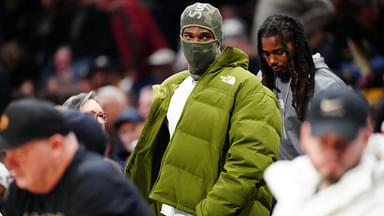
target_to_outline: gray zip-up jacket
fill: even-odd
[[[303,154],[300,144],[299,138],[300,128],[301,123],[297,116],[296,112],[292,104],[292,93],[289,86],[289,83],[283,83],[278,77],[277,79],[276,87],[282,91],[279,93],[275,92],[279,99],[281,111],[283,122],[283,135],[282,142],[280,146],[280,159],[285,160],[291,160],[298,156]],[[309,101],[306,106],[307,111],[313,97],[319,94],[325,90],[331,89],[348,88],[344,82],[336,75],[331,71],[324,61],[324,59],[319,53],[313,54],[313,59],[315,66],[315,84],[314,95]]]

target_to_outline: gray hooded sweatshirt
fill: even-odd
[[[283,131],[282,142],[280,146],[280,160],[291,160],[298,156],[303,154],[300,143],[299,139],[300,127],[301,123],[297,116],[296,112],[292,104],[292,93],[289,86],[290,82],[284,83],[278,77],[276,80],[276,87],[282,91],[278,93],[276,93],[279,100],[283,122]],[[314,95],[310,99],[306,105],[306,109],[307,111],[314,96],[322,93],[325,90],[332,89],[349,88],[338,76],[331,72],[329,68],[324,61],[324,59],[318,52],[313,56],[313,60],[315,65],[315,82]]]

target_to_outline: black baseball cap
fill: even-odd
[[[88,113],[82,113],[78,111],[68,110],[63,112],[63,114],[69,125],[71,129],[75,134],[80,143],[86,147],[90,151],[98,153],[98,154],[103,155],[107,146],[108,138],[106,133],[98,122],[95,117]]]
[[[345,88],[343,89],[328,90],[314,98],[308,112],[307,119],[311,126],[312,135],[319,136],[329,133],[336,133],[341,135],[350,141],[354,139],[358,133],[359,129],[366,126],[367,122],[369,106],[365,98],[357,92],[349,88]]]
[[[13,102],[9,105],[1,116],[0,123],[0,135],[2,138],[0,141],[0,149],[2,150],[14,148],[18,147],[33,139],[47,138],[55,134],[60,134],[67,135],[70,131],[68,124],[63,115],[55,107],[52,103],[46,101],[29,98],[27,99],[21,99]]]

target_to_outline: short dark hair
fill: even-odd
[[[279,37],[284,51],[288,58],[288,71],[291,77],[291,81],[290,88],[293,95],[292,106],[294,107],[298,117],[302,121],[304,118],[305,106],[309,99],[313,95],[314,87],[314,72],[315,74],[314,63],[312,57],[311,50],[306,40],[303,25],[296,18],[285,15],[272,15],[267,18],[259,29],[257,36],[258,47],[257,48],[259,64],[263,76],[262,80],[263,84],[272,90],[281,91],[276,87],[275,82],[276,78],[274,73],[263,57],[261,38],[264,37],[277,36]],[[293,43],[295,49],[293,53],[289,53],[287,46],[288,41],[289,42]]]

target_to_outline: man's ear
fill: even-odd
[[[48,140],[53,154],[60,154],[62,151],[64,147],[64,136],[60,134],[55,134],[48,138]]]
[[[368,141],[372,133],[372,131],[369,127],[368,125],[365,129],[364,127],[362,133],[363,137],[363,141],[365,145],[365,147],[368,143]]]
[[[309,123],[309,122],[304,121],[301,125],[300,138],[300,143],[304,152],[306,153],[307,151],[308,145],[311,134],[311,127]]]

